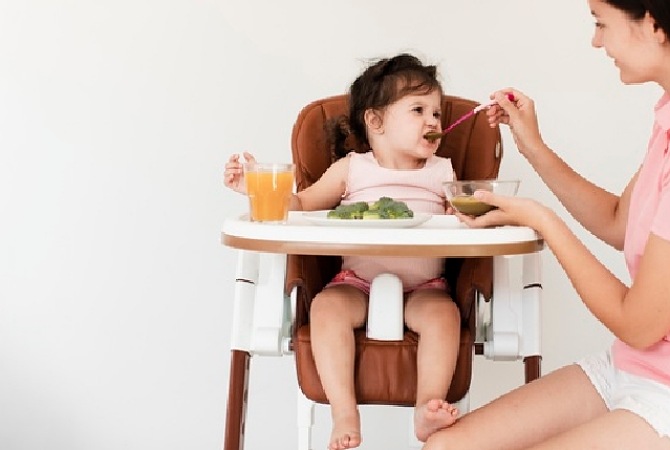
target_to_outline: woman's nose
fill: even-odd
[[[593,35],[591,40],[591,44],[594,48],[598,48],[602,47],[602,43],[597,30],[596,30]]]

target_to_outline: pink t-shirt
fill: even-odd
[[[346,191],[341,204],[348,204],[360,201],[371,202],[385,196],[404,202],[415,212],[439,214],[445,214],[446,198],[442,186],[443,182],[453,180],[453,169],[450,159],[434,156],[428,159],[424,167],[416,170],[397,170],[380,167],[372,152],[361,154],[352,152],[347,155],[350,159]],[[410,289],[441,275],[443,267],[442,259],[428,258],[373,257],[347,256],[343,258],[342,269],[352,270],[361,278],[370,281],[380,273],[394,273],[402,280],[405,289]]]
[[[650,233],[666,240],[670,240],[670,156],[668,151],[670,127],[670,96],[666,93],[657,104],[655,110],[655,121],[647,153],[632,193],[628,217],[624,247],[624,254],[631,278],[635,279],[641,258]],[[615,366],[627,372],[652,379],[670,386],[670,329],[669,334],[655,344],[644,350],[637,350],[618,340],[614,342],[612,350]]]

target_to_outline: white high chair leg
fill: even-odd
[[[298,433],[298,450],[312,450],[312,427],[314,423],[314,402],[308,399],[298,387],[297,392],[297,411]]]
[[[522,352],[523,356],[541,355],[541,296],[542,292],[540,254],[538,253],[523,255],[523,266],[522,277],[523,291],[522,296],[523,300],[522,305],[523,309]]]
[[[285,350],[284,339],[286,311],[289,302],[284,294],[284,288],[286,269],[286,254],[259,253],[259,275],[255,292],[253,315],[253,332],[250,343],[253,354],[267,356],[281,356]]]
[[[401,281],[396,275],[385,273],[377,275],[371,282],[368,308],[367,331],[367,337],[371,339],[389,341],[399,341],[403,340],[404,322],[403,286]]]
[[[249,351],[251,347],[252,326],[253,322],[255,294],[259,276],[259,254],[255,252],[239,250],[238,257],[234,295],[233,317],[231,333],[231,349]]]
[[[517,360],[520,356],[520,325],[522,321],[521,288],[520,283],[514,283],[510,277],[510,256],[495,256],[494,261],[494,279],[492,307],[492,321],[487,333],[486,341],[484,345],[484,355],[489,359],[507,361]]]

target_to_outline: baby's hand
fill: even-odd
[[[229,188],[241,194],[246,194],[246,188],[244,178],[243,164],[246,162],[254,162],[256,161],[253,155],[247,152],[243,152],[245,162],[240,162],[240,154],[232,154],[225,166],[224,177],[224,185]]]

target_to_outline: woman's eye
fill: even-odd
[[[604,28],[604,25],[602,23],[598,22],[597,22],[593,25],[595,25],[595,28],[600,29]]]

